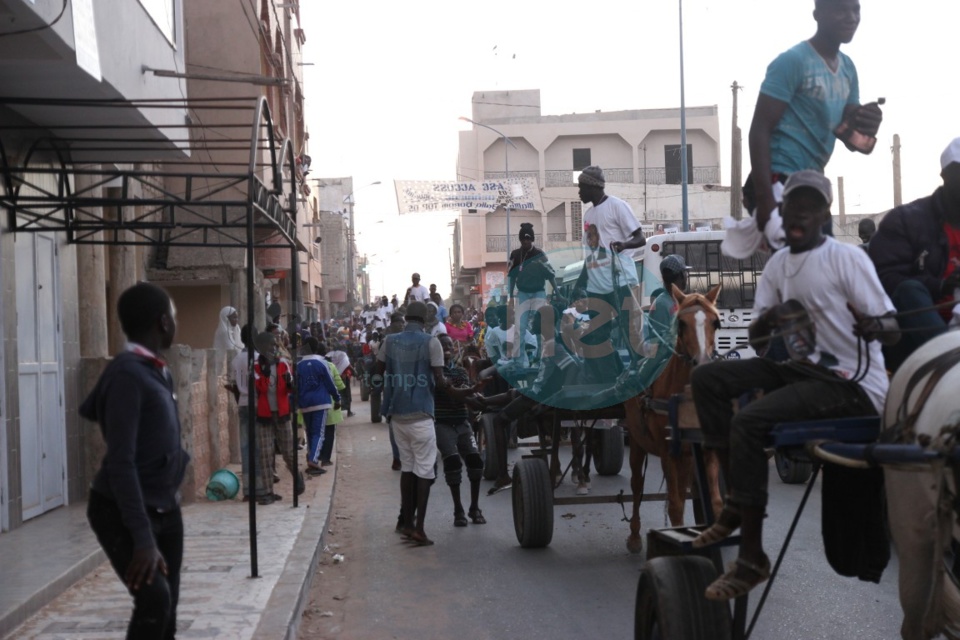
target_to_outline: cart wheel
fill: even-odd
[[[663,557],[648,561],[641,571],[637,590],[635,612],[635,640],[729,640],[733,631],[728,603],[707,600],[704,596],[705,589],[717,576],[713,563],[705,558],[693,556],[675,557]]]
[[[793,460],[779,450],[775,451],[775,461],[778,474],[782,482],[786,484],[802,484],[807,482],[811,475],[813,470],[813,464],[810,462]]]
[[[360,397],[361,401],[368,401],[370,396],[370,389],[368,385],[361,378],[360,391]]]
[[[594,466],[597,473],[602,476],[610,476],[619,474],[623,466],[624,454],[624,441],[622,427],[618,424],[609,428],[593,430],[594,444]]]
[[[379,423],[382,421],[381,410],[382,390],[376,390],[371,392],[370,397],[370,404],[371,422],[375,423]]]
[[[498,474],[497,467],[498,463],[494,432],[494,414],[483,414],[481,417],[481,426],[482,440],[480,448],[484,458],[483,478],[487,480],[495,480]]]
[[[546,462],[540,458],[525,458],[516,463],[513,473],[512,496],[515,531],[520,545],[525,548],[538,548],[548,546],[552,540],[553,528],[553,492]]]

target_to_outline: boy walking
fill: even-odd
[[[325,422],[327,415],[327,410],[332,408],[339,409],[341,398],[325,361],[319,354],[320,348],[319,341],[312,336],[305,339],[304,346],[306,353],[297,365],[298,385],[298,400],[305,423],[308,443],[307,460],[307,475],[320,475],[326,472],[321,466],[321,451],[325,437]]]

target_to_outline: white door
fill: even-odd
[[[58,254],[55,235],[20,233],[15,238],[16,256],[18,361],[20,451],[23,519],[28,519],[65,504],[65,420],[62,396],[60,310],[58,290]]]

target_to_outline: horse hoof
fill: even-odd
[[[640,554],[643,550],[643,542],[642,538],[638,536],[636,538],[632,537],[628,537],[626,544],[628,551],[632,554]]]

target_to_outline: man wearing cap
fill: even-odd
[[[420,273],[413,273],[411,277],[412,281],[412,286],[407,289],[404,302],[408,305],[414,301],[425,302],[429,300],[429,293],[426,287],[420,284]]]
[[[886,351],[888,367],[894,370],[917,348],[931,338],[945,331],[952,312],[950,301],[960,303],[957,290],[960,286],[960,176],[960,137],[950,143],[941,155],[941,175],[944,184],[931,195],[893,209],[882,219],[876,233],[870,241],[869,253],[885,290],[899,311],[928,310],[903,317],[901,324],[905,331],[901,341]],[[945,305],[939,311],[929,308],[938,304]]]
[[[534,245],[535,236],[532,223],[526,222],[521,223],[519,234],[520,247],[511,252],[508,264],[508,300],[514,302],[514,291],[517,291],[515,311],[517,334],[524,337],[530,328],[533,312],[546,302],[546,283],[550,283],[553,292],[557,290],[555,273],[545,253]],[[513,357],[518,357],[523,347],[523,340],[515,340]]]
[[[855,130],[869,136],[875,136],[882,121],[882,113],[877,103],[860,105],[858,74],[853,61],[839,50],[841,46],[852,41],[860,22],[860,0],[815,0],[813,16],[818,26],[814,36],[779,55],[768,67],[761,87],[749,133],[751,173],[743,187],[744,206],[753,214],[758,233],[753,236],[759,244],[763,232],[776,249],[783,245],[780,235],[769,222],[778,202],[782,185],[789,175],[800,170],[823,171],[833,152],[836,138],[833,131],[844,121],[852,121]],[[740,253],[753,254],[751,247],[745,245]],[[828,233],[831,228],[829,219],[826,226]]]
[[[646,243],[641,227],[629,205],[619,198],[605,194],[605,180],[602,169],[597,166],[589,166],[582,171],[578,179],[580,201],[594,205],[583,213],[584,265],[574,290],[585,291],[590,300],[588,313],[592,316],[590,331],[583,338],[588,368],[596,378],[619,374],[623,368],[621,360],[615,349],[608,348],[613,322],[619,326],[621,337],[632,361],[638,356],[631,348],[629,317],[623,319],[624,305],[639,312],[631,288],[639,284],[631,249],[642,247]],[[596,352],[591,356],[588,351]]]
[[[707,599],[727,600],[739,597],[770,577],[770,563],[762,547],[762,526],[767,498],[768,462],[764,449],[772,426],[784,420],[811,420],[849,416],[874,415],[882,409],[888,381],[879,343],[895,342],[899,336],[892,303],[883,290],[872,264],[862,250],[824,235],[821,227],[830,215],[832,192],[829,180],[815,171],[800,171],[791,175],[784,188],[783,221],[788,249],[774,253],[766,265],[755,295],[754,319],[749,328],[750,343],[759,353],[767,346],[771,334],[781,330],[793,358],[781,363],[762,358],[717,361],[695,367],[691,386],[706,447],[717,451],[729,490],[717,521],[694,540],[693,547],[700,548],[720,542],[739,528],[742,534],[739,555],[734,567],[706,589]],[[759,388],[764,394],[734,414],[731,400]],[[791,323],[803,331],[789,331]]]
[[[401,468],[401,533],[418,546],[433,545],[423,529],[430,488],[435,478],[435,467],[437,448],[434,420],[434,390],[438,387],[455,400],[463,400],[472,393],[473,388],[461,389],[451,386],[443,375],[444,359],[442,346],[438,340],[423,330],[428,307],[421,301],[412,301],[406,309],[406,325],[401,332],[387,336],[378,354],[378,372],[383,381],[382,414],[391,424],[398,449]]]

